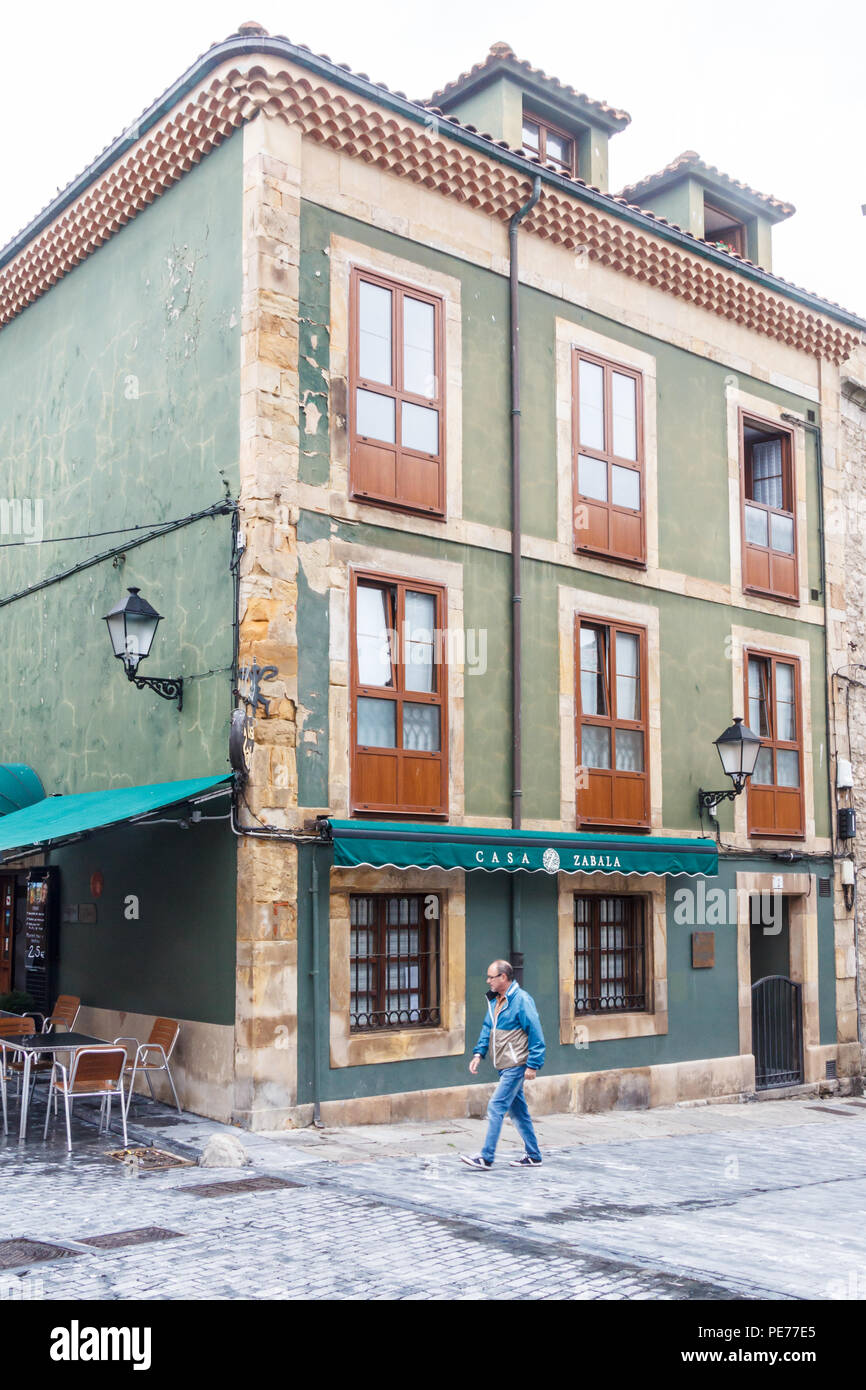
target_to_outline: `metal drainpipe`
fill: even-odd
[[[311,898],[312,963],[310,974],[312,986],[313,1042],[313,1127],[324,1128],[320,1113],[320,1014],[318,996],[319,956],[319,909],[318,896],[319,880],[315,845],[311,850],[312,855],[311,872],[311,886],[309,890]]]
[[[521,558],[522,540],[520,486],[521,481],[520,458],[521,430],[520,385],[518,225],[538,203],[541,193],[541,177],[536,176],[531,197],[510,219],[509,228],[511,395],[512,551],[512,711],[513,749],[512,828],[519,829],[522,823],[522,689]],[[511,933],[510,956],[518,983],[522,984],[524,956],[522,946],[521,903],[521,883],[519,872],[511,876]]]
[[[835,792],[831,759],[831,702],[834,697],[833,683],[827,679],[829,670],[829,589],[826,571],[822,430],[821,426],[783,411],[782,419],[812,433],[815,441],[818,502],[818,522],[820,567],[824,617],[823,636],[825,682],[825,718],[826,764],[831,845],[835,844],[836,829],[834,813],[835,807]],[[861,1045],[861,1036],[858,933],[857,924],[857,890],[855,877],[854,925],[857,1040]],[[835,862],[835,849],[831,855]]]

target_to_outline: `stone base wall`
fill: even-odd
[[[634,1110],[698,1100],[715,1100],[735,1096],[748,1097],[755,1094],[754,1057],[750,1054],[650,1066],[539,1077],[527,1085],[527,1094],[534,1116],[557,1113],[590,1114],[613,1110]],[[413,1120],[434,1121],[452,1118],[482,1118],[496,1083],[489,1083],[321,1102],[321,1119],[328,1126],[399,1123]],[[859,1074],[859,1051],[855,1044],[816,1049],[837,1060],[839,1076],[845,1078]],[[269,1123],[263,1115],[256,1128],[303,1127],[312,1123],[313,1105],[302,1105],[292,1110],[282,1121],[272,1114]]]
[[[180,1020],[181,1030],[170,1062],[171,1072],[182,1109],[226,1124],[232,1121],[234,1054],[234,1029],[230,1026]],[[153,1016],[83,1006],[78,1016],[75,1030],[111,1041],[120,1036],[137,1038],[139,1042],[147,1041],[154,1021]],[[164,1075],[156,1072],[151,1078],[157,1099],[169,1105],[173,1104],[170,1087]],[[136,1094],[150,1094],[143,1078],[136,1082]],[[127,1051],[132,1054],[133,1049],[127,1043]]]

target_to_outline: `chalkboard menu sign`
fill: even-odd
[[[26,964],[26,990],[33,997],[35,1008],[47,1013],[53,1003],[54,977],[56,958],[56,928],[59,870],[55,867],[29,869],[26,883],[24,929]]]

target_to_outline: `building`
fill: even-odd
[[[478,66],[420,104],[250,25],[209,51],[0,255],[0,442],[23,535],[3,558],[2,653],[11,700],[1,755],[68,799],[51,806],[14,770],[1,832],[8,909],[26,940],[27,896],[52,868],[60,921],[48,955],[57,985],[83,996],[86,1024],[106,1037],[143,1029],[155,1013],[181,1018],[180,1089],[189,1108],[253,1127],[482,1113],[490,1087],[467,1074],[490,959],[512,957],[540,1007],[549,1058],[532,1091],[536,1110],[647,1105],[860,1075],[853,917],[834,866],[835,707],[827,686],[845,651],[840,438],[843,375],[860,353],[866,322],[773,275],[771,227],[794,209],[719,172],[691,152],[618,196],[608,191],[608,142],[630,118],[533,68],[499,43]],[[149,663],[183,681],[182,697],[125,683],[99,620],[135,589],[164,616]],[[755,773],[739,796],[698,804],[702,787],[733,789],[711,747],[736,715],[762,737]]]

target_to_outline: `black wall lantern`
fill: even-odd
[[[128,596],[111,610],[105,617],[115,657],[122,661],[128,679],[139,689],[151,689],[163,698],[177,701],[178,710],[182,710],[183,679],[138,676],[138,664],[149,655],[156,630],[161,617],[151,605],[141,597],[139,589],[133,587],[128,589]]]
[[[743,721],[741,717],[735,717],[733,724],[722,733],[714,742],[717,748],[724,771],[732,780],[732,788],[721,791],[698,790],[698,804],[700,812],[706,811],[710,816],[716,816],[718,804],[727,799],[732,800],[742,792],[749,777],[753,774],[763,741]]]

